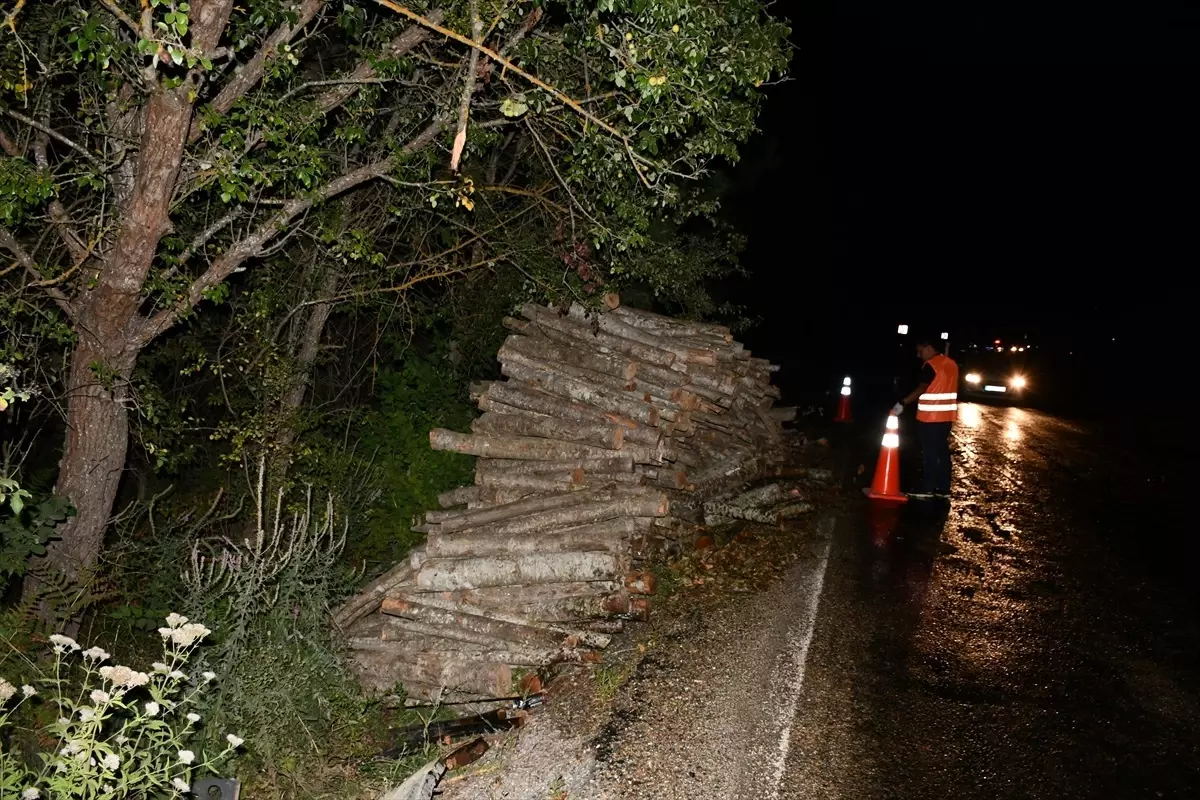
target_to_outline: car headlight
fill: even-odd
[[[968,383],[977,384],[981,382],[981,376],[976,373],[968,373],[965,377],[965,379]]]
[[[1014,376],[1010,381],[1010,385],[1016,388],[1020,389],[1026,387],[1026,379],[1022,376]]]

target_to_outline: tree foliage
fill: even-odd
[[[704,261],[646,260],[660,232],[709,207],[689,185],[717,158],[732,160],[754,125],[760,86],[785,67],[787,30],[756,0],[614,0],[550,3],[461,0],[405,6],[385,0],[328,4],[322,0],[69,1],[28,4],[0,36],[0,245],[12,258],[0,271],[5,351],[39,365],[67,412],[57,492],[70,497],[80,512],[63,526],[49,561],[70,573],[95,561],[125,464],[131,411],[151,427],[165,416],[201,419],[138,371],[139,358],[167,334],[196,329],[197,315],[239,303],[248,316],[224,316],[242,345],[219,368],[248,376],[277,357],[281,341],[289,346],[262,412],[290,414],[309,387],[284,362],[305,364],[304,333],[325,328],[318,311],[345,304],[407,316],[409,297],[481,271],[511,277],[542,297],[585,297],[636,278],[660,294],[705,276]],[[197,362],[221,350],[192,344]]]

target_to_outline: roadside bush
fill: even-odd
[[[203,704],[203,713],[215,725],[205,730],[208,745],[219,744],[221,730],[237,729],[256,743],[250,759],[271,772],[292,770],[302,755],[322,752],[334,725],[360,707],[357,697],[337,654],[329,620],[330,605],[348,590],[356,577],[338,562],[345,542],[345,527],[337,521],[332,497],[315,509],[310,489],[301,507],[288,511],[280,498],[266,508],[261,496],[264,469],[260,466],[254,532],[242,542],[223,537],[200,539],[191,550],[190,563],[182,577],[185,608],[193,615],[210,620],[218,632],[202,655],[202,664],[217,675],[219,690]]]
[[[219,742],[208,757],[189,748],[208,724],[197,711],[204,693],[216,676],[209,671],[195,676],[184,670],[211,630],[178,614],[170,614],[159,632],[162,638],[162,661],[154,663],[148,672],[105,664],[111,657],[102,647],[81,648],[72,638],[57,634],[50,637],[54,655],[46,671],[19,687],[0,677],[0,797],[106,800],[121,798],[180,797],[188,793],[195,773],[211,770],[241,747],[244,741],[234,733],[210,734]],[[38,723],[33,705],[40,702],[49,707],[48,722]],[[35,720],[28,728],[18,723]],[[38,667],[28,662],[30,671]]]

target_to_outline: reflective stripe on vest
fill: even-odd
[[[940,353],[927,361],[934,371],[935,377],[924,393],[919,396],[917,407],[917,420],[923,422],[954,422],[957,417],[957,393],[959,372],[957,364],[947,356]]]

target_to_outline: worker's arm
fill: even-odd
[[[910,405],[918,399],[921,394],[925,393],[929,386],[929,383],[919,383],[911,393],[906,396],[900,401],[902,405],[906,406]]]

